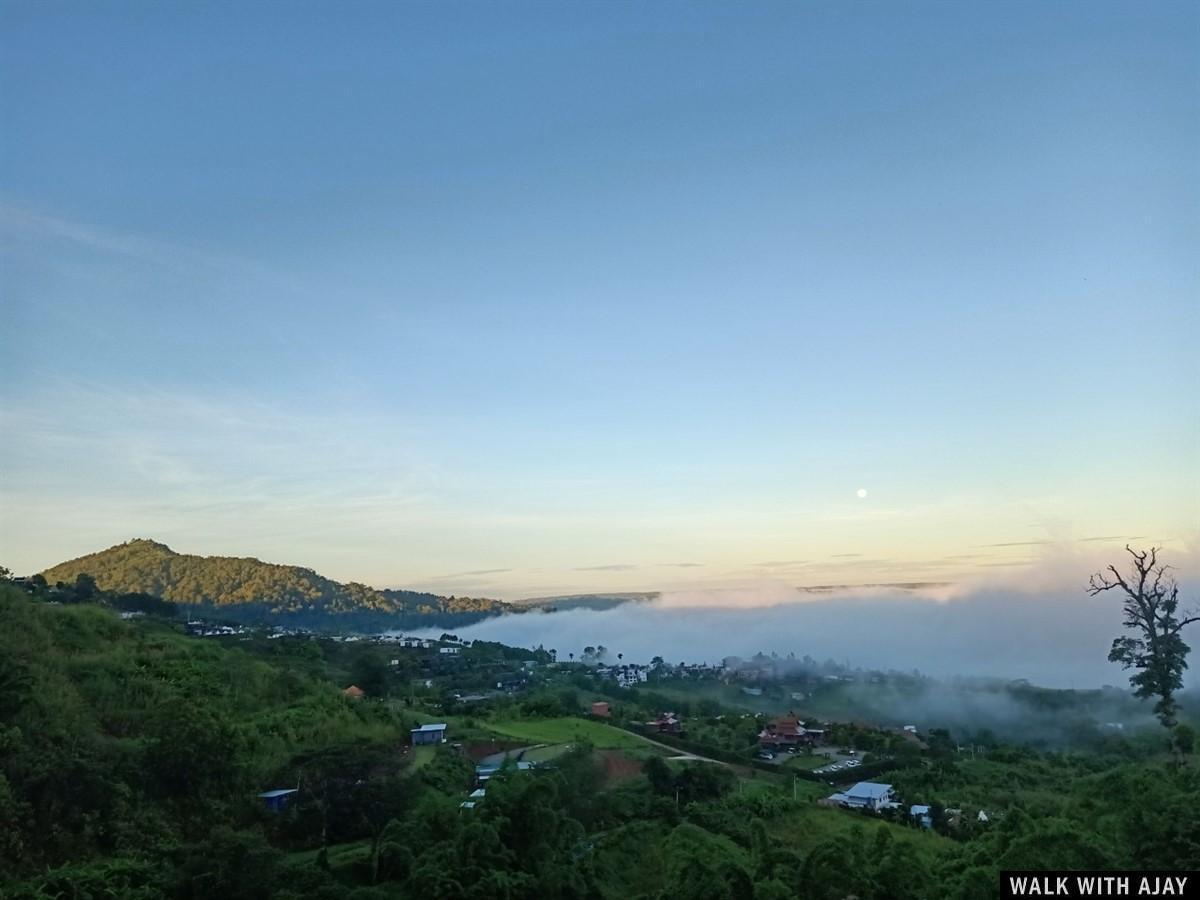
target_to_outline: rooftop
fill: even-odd
[[[298,791],[298,789],[275,789],[269,791],[263,792],[257,795],[260,798],[268,799],[283,796],[289,795]]]
[[[443,723],[438,723],[436,724],[427,724],[411,730],[414,732],[426,732],[442,730],[446,730],[447,725]]]
[[[884,799],[892,790],[892,786],[889,784],[866,782],[860,782],[851,787],[846,793],[849,797],[875,799]]]

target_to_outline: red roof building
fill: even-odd
[[[784,749],[788,747],[808,746],[820,742],[824,735],[823,730],[807,728],[802,720],[794,712],[791,711],[770,721],[759,734],[759,743],[762,748]]]
[[[682,732],[682,721],[672,712],[664,712],[656,720],[646,723],[647,726],[662,734],[670,734],[677,735]]]

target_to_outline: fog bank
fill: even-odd
[[[612,659],[620,652],[630,662],[646,662],[658,655],[671,662],[719,662],[724,656],[750,656],[757,652],[805,655],[868,669],[918,670],[933,677],[969,676],[1025,679],[1044,686],[1085,688],[1127,684],[1127,673],[1106,659],[1112,639],[1122,632],[1120,601],[1116,594],[1088,597],[1074,578],[1070,587],[1042,578],[1033,593],[1000,584],[962,589],[957,597],[935,589],[931,594],[893,590],[852,591],[816,595],[777,585],[669,593],[652,602],[629,603],[604,611],[580,610],[502,616],[455,631],[460,637],[555,649],[563,660],[572,651],[578,659],[585,645],[605,645]],[[1196,593],[1188,583],[1181,588],[1181,609],[1193,607]],[[1184,637],[1200,647],[1200,627],[1191,626]],[[1195,668],[1184,677],[1187,687],[1200,686]]]

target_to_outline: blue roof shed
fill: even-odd
[[[263,800],[267,808],[273,812],[277,812],[282,811],[293,794],[297,793],[299,789],[275,789],[258,794],[258,797]]]

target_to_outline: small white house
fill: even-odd
[[[457,646],[440,647],[438,652],[442,655],[447,655],[454,656],[459,655],[461,651],[461,647]]]

